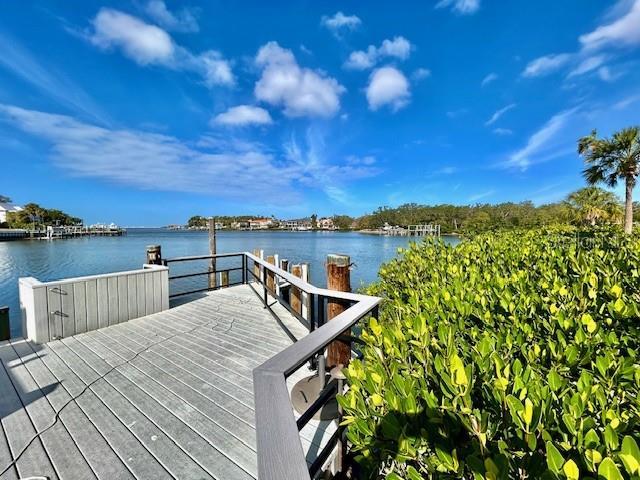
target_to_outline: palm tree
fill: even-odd
[[[620,203],[617,197],[613,193],[598,187],[590,186],[578,190],[568,195],[567,202],[577,214],[580,223],[585,222],[593,226],[604,221],[612,221],[614,222],[620,218]]]
[[[583,172],[584,177],[591,186],[602,182],[611,187],[615,187],[620,179],[625,179],[625,206],[624,229],[625,233],[631,233],[633,224],[633,193],[640,167],[640,127],[635,126],[623,129],[613,134],[611,138],[598,138],[596,130],[593,130],[591,134],[580,139],[578,143],[578,153],[584,156],[587,167]]]

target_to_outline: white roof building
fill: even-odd
[[[7,220],[7,213],[13,212],[17,212],[23,210],[23,207],[15,205],[8,203],[0,203],[0,223],[6,222]]]

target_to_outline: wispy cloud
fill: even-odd
[[[101,124],[109,124],[110,120],[102,110],[83,89],[64,75],[55,71],[51,65],[46,65],[38,60],[15,39],[0,32],[0,65],[65,108],[69,108],[74,112]]]
[[[515,168],[523,171],[529,168],[530,165],[550,160],[571,152],[575,150],[575,146],[570,147],[564,142],[558,141],[557,137],[575,116],[577,110],[576,108],[560,112],[552,117],[528,139],[527,144],[522,148],[510,155],[510,157],[501,165],[506,168]]]
[[[145,12],[157,23],[164,28],[171,31],[184,32],[199,32],[199,27],[194,10],[186,7],[184,7],[176,13],[170,11],[163,0],[149,0],[144,8]]]
[[[490,126],[500,119],[503,115],[517,106],[517,105],[518,104],[512,103],[498,110],[485,122],[485,126]]]
[[[584,49],[589,50],[594,50],[609,46],[616,47],[623,47],[640,45],[640,0],[620,0],[615,7],[616,12],[625,12],[617,16],[613,21],[599,26],[592,32],[582,35],[579,39]],[[630,7],[625,11],[624,7],[630,5]]]
[[[482,88],[483,87],[493,82],[499,78],[499,76],[495,73],[493,72],[484,77],[484,78],[481,83]]]
[[[530,78],[544,76],[550,74],[559,70],[570,62],[572,55],[565,53],[560,54],[553,54],[540,57],[529,62],[521,76]]]
[[[301,183],[320,188],[331,200],[351,207],[355,201],[348,193],[346,185],[350,182],[375,176],[381,173],[381,169],[376,166],[376,159],[372,156],[357,157],[352,155],[347,158],[345,163],[339,165],[331,164],[328,160],[326,137],[318,128],[308,127],[305,133],[304,142],[300,143],[294,135],[284,144],[284,149],[287,159],[295,164],[301,173]]]
[[[436,9],[451,7],[454,12],[465,15],[472,14],[478,11],[480,7],[480,0],[440,0],[436,5]]]
[[[224,112],[217,115],[212,119],[212,123],[214,124],[238,127],[240,126],[255,125],[268,125],[272,123],[272,119],[268,111],[259,107],[248,105],[240,105],[231,108]]]
[[[347,60],[344,64],[344,68],[355,70],[365,70],[373,67],[381,60],[385,58],[391,58],[399,60],[406,60],[410,55],[413,46],[407,39],[401,36],[397,36],[392,39],[385,39],[379,47],[370,44],[366,50],[361,50],[352,52]]]
[[[495,191],[496,190],[492,189],[470,196],[468,200],[471,202],[476,202],[480,200],[491,196],[495,194]]]
[[[496,128],[492,130],[494,134],[502,136],[506,136],[514,134],[512,133],[514,132],[510,129],[504,128]]]
[[[0,105],[0,119],[51,144],[53,163],[71,176],[96,178],[141,189],[187,192],[205,194],[225,198],[252,199],[257,201],[284,202],[299,199],[300,195],[295,186],[301,175],[300,168],[289,162],[284,163],[272,154],[249,145],[248,149],[238,148],[229,143],[220,145],[213,144],[189,145],[172,136],[129,129],[109,129],[78,121],[70,117],[29,110],[7,105]],[[255,178],[268,178],[269,182],[255,182]]]

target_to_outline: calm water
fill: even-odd
[[[41,281],[135,269],[139,269],[145,260],[145,246],[151,244],[161,244],[164,258],[192,255],[208,255],[208,237],[206,232],[183,232],[158,229],[130,229],[126,237],[85,238],[48,241],[0,242],[0,305],[10,306],[12,335],[19,335],[20,321],[18,294],[18,277],[32,276]],[[407,245],[410,240],[405,237],[387,237],[354,233],[323,232],[218,232],[217,247],[219,253],[229,252],[250,251],[256,248],[264,249],[266,255],[277,253],[280,257],[289,259],[291,263],[306,262],[310,264],[311,282],[318,286],[326,286],[324,263],[328,253],[342,253],[350,255],[355,266],[352,272],[352,289],[375,281],[380,264],[394,257],[398,248]],[[207,277],[198,277],[180,285],[171,284],[172,291],[201,287]],[[205,263],[191,264],[177,264],[174,271],[183,272],[207,271]],[[230,260],[218,265],[218,269],[238,266]],[[450,242],[456,242],[456,238],[445,238]]]

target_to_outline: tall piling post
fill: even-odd
[[[290,299],[289,301],[291,309],[298,314],[302,314],[302,298],[301,291],[297,286],[292,285],[290,291]],[[302,278],[302,266],[299,264],[294,264],[291,268],[291,272],[293,276],[297,277]]]
[[[217,284],[216,280],[216,260],[215,256],[217,252],[216,238],[216,234],[215,217],[210,217],[208,221],[209,245],[209,249],[211,257],[209,266],[208,287],[211,289],[215,289]]]
[[[350,281],[350,257],[346,255],[334,254],[330,254],[327,258],[327,289],[347,292],[351,292]],[[327,367],[332,368],[339,365],[346,367],[351,357],[351,343],[346,341],[335,340],[327,347]],[[327,319],[330,321],[349,307],[347,302],[335,299],[328,299],[327,306]],[[350,330],[344,333],[349,336]]]
[[[146,263],[152,265],[162,265],[162,261],[161,246],[159,245],[148,245],[146,248]]]

